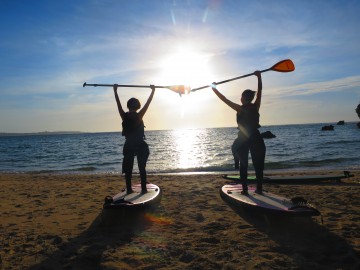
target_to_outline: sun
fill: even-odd
[[[211,66],[209,65],[210,55],[206,53],[199,52],[192,48],[188,47],[181,47],[172,53],[168,55],[167,54],[161,62],[160,60],[160,73],[158,79],[159,82],[165,85],[185,85],[194,88],[200,86],[205,83],[206,84],[210,83],[213,79],[213,75],[211,71]]]
[[[158,76],[155,77],[157,85],[172,86],[184,85],[188,95],[183,95],[180,99],[171,99],[171,101],[178,112],[181,119],[189,119],[189,128],[191,125],[191,115],[192,115],[202,109],[200,104],[204,104],[204,96],[199,93],[192,93],[187,92],[189,89],[210,84],[214,79],[212,68],[210,64],[211,56],[209,53],[205,53],[195,49],[194,47],[186,46],[182,47],[179,47],[171,53],[167,55],[165,55],[163,59],[159,61],[160,69]]]

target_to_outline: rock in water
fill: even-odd
[[[334,126],[332,125],[326,125],[328,126],[323,126],[321,130],[324,131],[329,131],[334,130]]]
[[[275,136],[271,131],[267,131],[262,133],[261,134],[263,138],[276,138],[276,134]]]

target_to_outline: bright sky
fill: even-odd
[[[263,97],[260,112],[262,125],[336,122],[340,120],[359,121],[355,109],[360,101],[360,0],[322,0],[271,1],[213,0],[151,0],[63,0],[0,0],[0,132],[77,131],[121,131],[121,123],[111,88],[96,87],[82,87],[83,82],[112,84],[161,85],[188,84],[193,88],[224,80],[268,68],[280,60],[290,58],[295,63],[296,71],[289,73],[270,72],[263,73]],[[207,88],[182,97],[166,89],[158,89],[144,119],[147,130],[236,126],[235,112],[219,100],[211,90]],[[255,76],[220,85],[219,90],[232,101],[240,102],[241,91],[248,88],[256,90],[257,82]],[[125,108],[128,98],[136,97],[144,104],[150,92],[150,88],[119,88],[119,96]]]

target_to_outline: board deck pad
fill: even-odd
[[[239,207],[246,207],[261,211],[265,213],[282,215],[285,216],[315,216],[320,215],[319,211],[309,204],[308,204],[306,200],[300,197],[290,199],[268,192],[263,192],[262,195],[255,193],[255,187],[250,186],[248,191],[249,195],[245,195],[241,194],[242,188],[242,184],[229,184],[221,187],[220,193],[222,198],[233,205]]]
[[[126,190],[123,190],[119,193],[112,197],[109,196],[105,199],[104,208],[137,208],[146,206],[154,204],[160,200],[160,195],[161,191],[159,187],[155,184],[147,183],[147,193],[141,195],[141,184],[132,185],[133,193],[127,194]]]
[[[315,175],[293,176],[265,176],[263,180],[263,183],[275,183],[279,184],[281,183],[285,184],[304,183],[304,184],[309,183],[318,183],[326,181],[335,181],[340,183],[341,179],[353,177],[354,175],[347,171],[346,172],[345,170],[343,175]],[[240,181],[240,176],[238,175],[223,175],[222,177],[228,180],[236,181]],[[248,180],[250,183],[257,180],[255,176],[250,176],[249,175]]]

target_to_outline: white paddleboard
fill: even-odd
[[[258,210],[270,214],[277,214],[287,216],[315,216],[320,215],[320,212],[309,204],[308,205],[307,201],[300,197],[290,199],[268,192],[263,192],[262,195],[255,193],[255,188],[249,185],[248,195],[241,194],[242,188],[242,184],[228,184],[221,187],[220,193],[222,198],[226,201],[230,203],[235,206],[241,207],[250,208],[254,210]]]
[[[159,202],[161,198],[161,191],[159,187],[155,184],[147,183],[147,193],[143,194],[141,192],[141,184],[132,185],[133,193],[127,194],[126,190],[123,190],[119,193],[112,197],[108,195],[105,199],[104,208],[108,209],[115,208],[140,208],[152,205]]]
[[[331,181],[341,182],[342,179],[349,178],[354,176],[354,174],[352,174],[348,171],[344,171],[344,175],[314,175],[292,176],[265,176],[263,179],[263,183],[289,184],[302,184],[319,183],[327,181]],[[238,173],[237,175],[223,175],[223,178],[234,181],[240,181],[240,177]],[[256,177],[254,176],[248,176],[248,183],[256,181]]]

